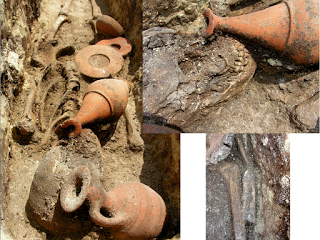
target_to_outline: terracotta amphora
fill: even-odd
[[[66,120],[55,129],[55,133],[59,136],[67,135],[69,137],[75,137],[79,136],[82,130],[82,126],[84,125],[101,121],[111,117],[117,118],[121,116],[125,109],[127,104],[129,95],[131,88],[129,82],[125,80],[115,79],[103,79],[94,82],[89,86],[84,95],[83,100],[83,104],[75,118]],[[69,126],[73,126],[74,130],[70,132],[66,133],[66,131]]]
[[[88,169],[91,175],[94,175],[96,179],[102,178],[99,169],[99,159],[102,159],[102,152],[100,142],[96,135],[89,129],[84,129],[81,135],[76,139],[72,139],[64,146],[58,146],[51,149],[45,156],[40,163],[36,171],[30,188],[30,192],[26,207],[27,211],[27,215],[32,225],[36,222],[46,229],[52,234],[56,235],[73,234],[79,233],[84,231],[88,231],[94,226],[88,215],[87,207],[78,205],[77,209],[73,213],[69,213],[64,210],[60,203],[60,190],[66,178],[78,168],[83,169]],[[86,189],[87,183],[90,176],[87,171],[84,171],[85,176],[82,177],[84,186],[83,189]],[[79,195],[79,198],[86,197],[86,192]]]
[[[244,15],[233,17],[219,17],[213,14],[210,9],[205,9],[202,14],[209,19],[209,23],[208,28],[201,34],[205,37],[209,37],[215,30],[219,30],[240,36],[257,42],[266,47],[280,52],[294,62],[298,64],[311,65],[319,62],[319,0],[285,0],[279,4],[260,11]]]
[[[166,206],[161,196],[148,186],[138,182],[127,182],[119,185],[110,190],[106,195],[104,201],[99,201],[100,197],[96,198],[95,187],[91,187],[88,194],[90,205],[90,209],[89,213],[92,220],[100,226],[110,228],[115,239],[128,240],[136,240],[151,239],[158,236],[161,232],[166,218]]]

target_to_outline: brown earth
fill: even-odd
[[[94,43],[94,36],[92,28],[89,22],[92,18],[92,11],[90,1],[86,0],[73,1],[69,10],[70,22],[63,23],[58,32],[52,45],[46,45],[49,49],[65,49],[59,52],[58,57],[47,71],[32,56],[33,49],[35,42],[40,41],[39,37],[50,30],[58,15],[61,8],[65,2],[59,1],[54,2],[45,0],[36,2],[20,0],[13,3],[6,1],[1,1],[1,53],[2,57],[1,66],[1,186],[1,238],[9,239],[112,239],[108,230],[95,225],[90,229],[66,236],[52,235],[26,214],[27,202],[33,177],[40,163],[48,151],[58,144],[58,137],[51,131],[46,135],[50,120],[54,120],[62,115],[64,107],[59,107],[59,102],[66,90],[66,77],[63,69],[67,61],[74,61],[75,56],[81,49]],[[143,135],[144,144],[143,148],[134,149],[128,139],[125,117],[121,115],[120,119],[90,126],[100,141],[103,161],[100,161],[100,169],[104,183],[104,187],[107,191],[122,182],[133,181],[141,182],[151,187],[162,196],[167,206],[169,219],[167,227],[163,231],[161,239],[170,238],[179,232],[180,168],[179,164],[180,152],[180,142],[179,135]],[[122,70],[111,78],[126,78],[131,84],[132,88],[127,107],[133,118],[135,127],[140,135],[142,118],[141,85],[142,74],[141,67],[142,58],[141,27],[142,5],[141,1],[97,1],[103,14],[109,15],[116,19],[123,27],[125,31],[125,37],[133,43],[133,52],[124,58],[124,64]],[[23,116],[27,99],[34,86],[37,88],[31,116],[35,123],[34,133],[23,135],[18,131],[17,123]],[[83,75],[78,75],[80,84],[77,97],[81,99],[87,86],[95,80]],[[76,114],[81,104],[81,100],[71,106],[72,117]],[[71,141],[65,140],[63,144],[70,145]],[[38,115],[43,107],[43,116]],[[39,49],[43,54],[46,49]],[[92,221],[86,217],[86,221]]]

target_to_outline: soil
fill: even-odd
[[[70,71],[78,78],[79,85],[73,86],[72,91],[73,101],[65,101],[70,104],[59,104],[69,86],[66,65],[73,61],[80,50],[95,43],[93,29],[89,22],[92,18],[91,2],[87,0],[72,1],[69,11],[70,21],[62,24],[53,40],[42,45],[43,37],[51,28],[65,2],[43,0],[31,9],[26,1],[17,2],[17,11],[9,10],[13,6],[1,3],[1,12],[10,11],[10,14],[2,15],[1,21],[5,27],[2,36],[2,56],[8,60],[1,63],[2,80],[1,117],[1,238],[10,239],[113,239],[108,230],[92,223],[88,216],[83,219],[91,228],[82,230],[80,225],[79,232],[65,235],[61,232],[53,234],[41,226],[27,213],[30,190],[37,168],[48,152],[59,144],[70,146],[78,144],[66,139],[61,142],[52,130],[65,119],[61,119],[50,129],[50,123],[67,111],[73,118],[80,108],[85,90],[95,80],[80,74],[75,70]],[[179,135],[143,136],[144,146],[137,148],[129,141],[125,116],[89,126],[101,142],[101,159],[99,156],[99,167],[106,191],[123,182],[134,181],[145,183],[161,195],[167,206],[169,220],[161,235],[161,239],[171,238],[179,232],[179,174],[180,142]],[[132,87],[127,106],[134,122],[134,126],[140,136],[142,119],[141,88],[141,60],[142,56],[141,39],[141,1],[116,1],[97,1],[102,13],[116,18],[126,31],[125,36],[133,43],[133,51],[124,58],[124,64],[121,71],[109,78],[123,78],[129,81]],[[26,101],[35,88],[35,102],[31,105],[32,111],[25,126],[26,132],[21,131],[19,123],[24,116]],[[40,43],[39,58],[34,57],[33,50],[36,43]],[[57,59],[47,58],[52,52],[58,52]],[[20,12],[22,20],[13,23]],[[51,67],[42,66],[51,60]]]
[[[144,86],[153,81],[153,90],[158,89],[152,97],[148,96],[148,86],[144,95],[145,121],[164,124],[170,126],[170,124],[184,132],[227,133],[240,133],[255,132],[259,133],[272,132],[290,133],[299,132],[319,132],[319,100],[318,96],[319,88],[319,69],[318,64],[311,66],[296,65],[278,53],[267,49],[249,40],[220,32],[216,32],[212,38],[205,39],[200,36],[201,31],[207,28],[207,24],[200,11],[209,6],[215,15],[231,17],[261,10],[280,2],[271,0],[265,1],[230,1],[237,4],[229,5],[223,0],[206,2],[199,0],[193,0],[187,6],[185,1],[164,1],[160,4],[155,1],[145,1],[143,20],[144,38],[148,38],[151,30],[157,28],[167,32],[173,29],[174,39],[181,38],[173,44],[173,40],[167,41],[167,37],[159,36],[154,40],[147,39],[144,46]],[[224,85],[223,77],[229,78],[230,71],[218,72],[219,70],[228,68],[220,63],[223,57],[232,63],[234,56],[225,53],[226,49],[235,47],[242,44],[252,58],[257,67],[252,76],[246,81],[246,85],[235,86],[232,91],[223,86],[219,89],[200,83],[208,80],[203,73],[209,71],[213,77],[209,80],[216,85]],[[196,87],[200,92],[190,90],[188,78],[196,78]],[[313,102],[314,110],[310,111],[311,107],[305,107],[303,112],[296,111]],[[213,67],[208,60],[208,56],[214,58],[217,65]],[[149,68],[152,63],[156,65],[158,60],[163,62],[157,67]],[[233,76],[240,82],[244,79],[240,74]],[[172,59],[165,58],[162,52],[168,52]],[[171,80],[164,70],[169,70],[172,72]],[[229,92],[229,98],[224,98],[219,91],[225,94]],[[313,120],[299,121],[304,116]],[[159,81],[157,85],[153,78],[156,74]],[[147,51],[153,51],[153,54],[146,54]],[[235,82],[236,80],[231,79],[227,81]]]

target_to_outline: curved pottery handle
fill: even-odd
[[[105,200],[106,192],[93,186],[90,188],[88,196],[89,196],[90,206],[89,215],[93,222],[102,227],[110,227],[108,228],[116,227],[120,227],[124,225],[125,225],[126,219],[123,215],[120,214],[116,216],[110,217],[103,216],[100,211],[102,209],[109,210],[104,206],[103,201],[104,198]]]
[[[79,208],[83,203],[87,197],[89,189],[91,177],[89,169],[85,166],[82,166],[75,168],[69,175],[66,179],[65,182],[62,187],[61,192],[60,202],[62,207],[64,211],[69,212],[73,212]],[[77,186],[80,182],[81,184],[81,190],[79,194],[77,194],[79,187]]]

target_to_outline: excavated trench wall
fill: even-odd
[[[34,75],[35,67],[30,64],[33,45],[39,33],[49,30],[56,18],[64,2],[38,1],[10,1],[2,0],[1,7],[1,166],[1,239],[66,239],[62,237],[51,235],[26,216],[26,206],[32,181],[39,163],[54,144],[57,139],[52,133],[49,141],[49,145],[35,153],[34,149],[40,141],[39,135],[27,141],[22,141],[14,131],[15,121],[21,117]],[[167,206],[169,218],[168,225],[163,234],[165,238],[170,238],[179,232],[180,172],[179,160],[180,156],[180,142],[179,135],[163,135],[159,136],[147,135],[142,135],[144,142],[144,150],[132,150],[127,141],[127,132],[124,117],[121,117],[111,133],[104,133],[105,138],[101,141],[103,155],[107,161],[102,162],[101,170],[107,190],[122,182],[129,181],[138,181],[150,186],[162,196]],[[141,88],[142,74],[142,48],[141,37],[142,1],[131,1],[127,0],[115,1],[96,1],[103,14],[109,15],[116,19],[124,28],[127,37],[133,44],[133,51],[128,58],[121,77],[125,76],[132,86],[132,90],[127,107],[133,116],[135,126],[140,133],[142,118]],[[79,35],[78,48],[88,43],[94,37],[85,35],[91,31],[88,21],[90,0],[74,0],[71,5],[71,23],[79,18],[85,23],[84,36]],[[77,236],[68,236],[72,239],[109,239],[107,233],[105,234],[99,230]],[[58,91],[49,92],[48,105],[52,105],[60,98],[58,85]],[[68,32],[68,24],[63,24],[57,38],[64,38],[63,34]],[[82,32],[81,27],[74,32],[76,33]],[[84,82],[84,89],[89,84]],[[72,37],[77,40],[77,35]],[[52,79],[55,75],[49,75]],[[82,37],[86,37],[83,41]]]

